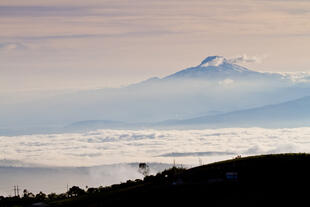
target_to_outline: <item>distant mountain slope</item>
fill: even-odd
[[[206,128],[229,127],[264,127],[268,128],[283,127],[297,127],[310,126],[310,95],[299,99],[283,103],[254,108],[216,115],[208,116],[203,116],[191,119],[179,120],[169,120],[157,123],[128,123],[104,121],[88,121],[75,123],[69,126],[68,129],[84,129],[86,128],[91,129],[110,128],[127,129],[132,128],[136,129],[143,128],[150,128],[154,127],[165,128],[201,128],[208,127]]]
[[[53,131],[57,128],[67,126],[72,123],[88,120],[116,120],[120,123],[105,122],[97,123],[93,121],[70,127],[75,128],[90,128],[94,125],[108,127],[122,127],[123,123],[151,123],[174,119],[182,120],[194,118],[200,116],[208,116],[267,105],[276,104],[310,95],[310,84],[305,81],[302,85],[286,76],[279,74],[256,72],[235,64],[221,56],[208,56],[199,65],[185,69],[163,78],[152,78],[126,87],[72,92],[50,97],[45,96],[41,99],[12,105],[0,103],[0,134],[13,134],[17,131],[31,133],[35,130],[40,132]]]
[[[65,129],[69,131],[72,130],[91,130],[103,128],[113,128],[126,126],[126,123],[122,122],[106,120],[88,120],[84,121],[81,121],[73,123],[65,127]]]
[[[163,122],[159,125],[166,126],[174,126],[194,128],[207,127],[273,127],[295,127],[310,126],[310,96],[309,96],[295,100],[286,102],[280,104],[270,105],[265,106],[251,109],[232,112],[219,115],[211,116],[204,116],[196,118],[184,120],[172,121],[174,120]]]

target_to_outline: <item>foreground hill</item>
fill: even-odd
[[[129,181],[120,185],[115,185],[108,188],[102,188],[87,194],[67,199],[51,202],[50,206],[114,206],[127,205],[142,206],[169,206],[184,205],[193,206],[197,205],[218,206],[263,206],[291,204],[297,205],[302,202],[308,201],[308,197],[309,193],[307,189],[310,183],[310,154],[279,154],[277,155],[268,155],[240,158],[215,163],[186,170],[184,169],[174,168],[165,171],[154,176],[148,176],[143,180]]]

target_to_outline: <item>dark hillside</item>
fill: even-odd
[[[89,206],[93,207],[102,206],[119,206],[123,205],[144,206],[203,206],[248,206],[271,206],[288,205],[297,206],[304,202],[308,202],[310,193],[309,189],[310,185],[310,154],[279,154],[277,155],[267,155],[248,157],[243,158],[239,157],[234,159],[201,166],[189,169],[175,168],[175,167],[157,174],[156,176],[146,176],[144,180],[128,181],[124,183],[107,187],[96,188],[85,191],[76,191],[76,194],[66,194],[71,196],[70,198],[62,197],[57,199],[44,201],[51,206]]]
[[[74,206],[95,206],[118,205],[158,205],[162,206],[173,205],[182,205],[186,204],[190,206],[201,203],[212,206],[236,205],[249,206],[259,206],[271,204],[277,205],[282,204],[296,204],[302,201],[307,201],[310,193],[308,189],[310,185],[310,154],[281,154],[277,155],[268,155],[240,158],[211,164],[194,168],[187,170],[174,168],[163,172],[155,176],[148,176],[142,181],[123,184],[92,196],[79,197],[63,203],[54,203],[55,205]]]

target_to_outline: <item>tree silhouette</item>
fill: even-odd
[[[42,193],[44,192],[38,192],[40,193],[36,194],[35,198],[40,201],[42,201],[46,199],[47,198],[46,194]]]
[[[35,195],[31,192],[30,192],[26,189],[24,189],[23,192],[23,198],[35,198]]]
[[[144,176],[148,176],[150,172],[150,170],[149,166],[145,163],[140,163],[139,166],[139,170],[138,168],[139,173],[140,173]]]
[[[69,196],[69,197],[73,197],[78,196],[85,194],[85,191],[77,186],[72,186],[74,187],[71,187],[67,193]]]

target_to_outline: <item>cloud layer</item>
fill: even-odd
[[[229,159],[239,155],[244,156],[262,154],[296,152],[310,152],[310,127],[306,128],[280,129],[246,128],[236,128],[197,130],[100,130],[83,133],[36,135],[8,137],[0,136],[0,187],[0,195],[13,195],[12,186],[18,184],[21,189],[27,189],[35,193],[42,191],[47,193],[54,192],[60,193],[65,192],[67,183],[70,186],[77,185],[84,188],[86,186],[95,187],[124,182],[129,179],[143,178],[137,169],[137,162],[155,162],[150,165],[153,173],[161,171],[169,165],[156,163],[167,163],[171,166],[174,162],[179,165],[194,166],[220,160]],[[49,166],[90,166],[86,167],[47,167]],[[120,164],[106,165],[112,163],[124,163]],[[92,167],[94,165],[102,165]]]
[[[0,136],[0,143],[1,159],[7,160],[12,159],[17,161],[39,165],[62,166],[87,166],[116,163],[149,162],[154,162],[173,163],[173,160],[181,164],[197,165],[200,158],[205,164],[217,160],[229,159],[237,155],[252,155],[270,153],[299,152],[310,152],[310,128],[278,129],[246,128],[228,128],[226,129],[190,130],[179,131],[177,130],[100,130],[83,133],[39,135],[20,136],[12,137]]]

